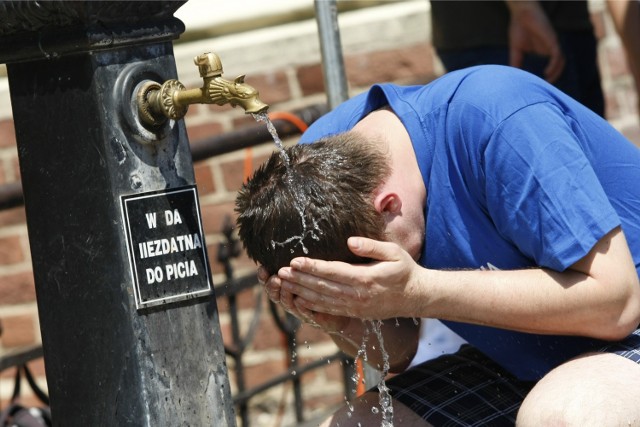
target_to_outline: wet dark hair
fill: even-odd
[[[311,144],[301,144],[289,147],[285,151],[289,163],[281,152],[274,152],[270,157],[241,188],[236,199],[237,224],[239,236],[249,257],[266,268],[272,274],[298,256],[307,256],[320,259],[362,262],[347,248],[347,238],[351,236],[363,236],[385,241],[383,217],[374,209],[373,199],[375,191],[391,172],[387,155],[378,141],[369,140],[354,132],[348,132],[324,139]]]

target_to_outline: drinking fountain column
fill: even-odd
[[[183,121],[169,120],[151,129],[140,124],[135,97],[144,81],[164,81],[177,77],[172,42],[185,28],[173,15],[184,1],[78,1],[32,2],[0,1],[0,63],[7,64],[47,376],[53,420],[56,426],[235,426],[235,420],[216,305],[202,228],[190,151]]]

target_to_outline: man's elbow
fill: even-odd
[[[612,341],[617,341],[623,339],[629,335],[640,326],[640,282],[635,274],[628,282],[627,291],[619,302],[618,314],[613,317],[605,334],[604,339]]]

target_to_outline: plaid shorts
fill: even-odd
[[[640,365],[640,328],[639,328],[626,338],[624,340],[607,345],[598,350],[600,352],[614,353],[631,360]]]
[[[443,356],[425,362],[410,369],[386,382],[394,399],[402,403],[426,421],[435,426],[514,426],[518,410],[522,402],[535,383],[518,379],[471,345],[463,345],[457,353]],[[607,345],[597,351],[618,354],[640,364],[640,328],[624,340]]]

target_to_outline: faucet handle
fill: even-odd
[[[203,79],[206,78],[214,78],[223,75],[223,69],[221,61],[218,55],[214,53],[208,52],[194,57],[194,62],[198,67],[200,75]]]

